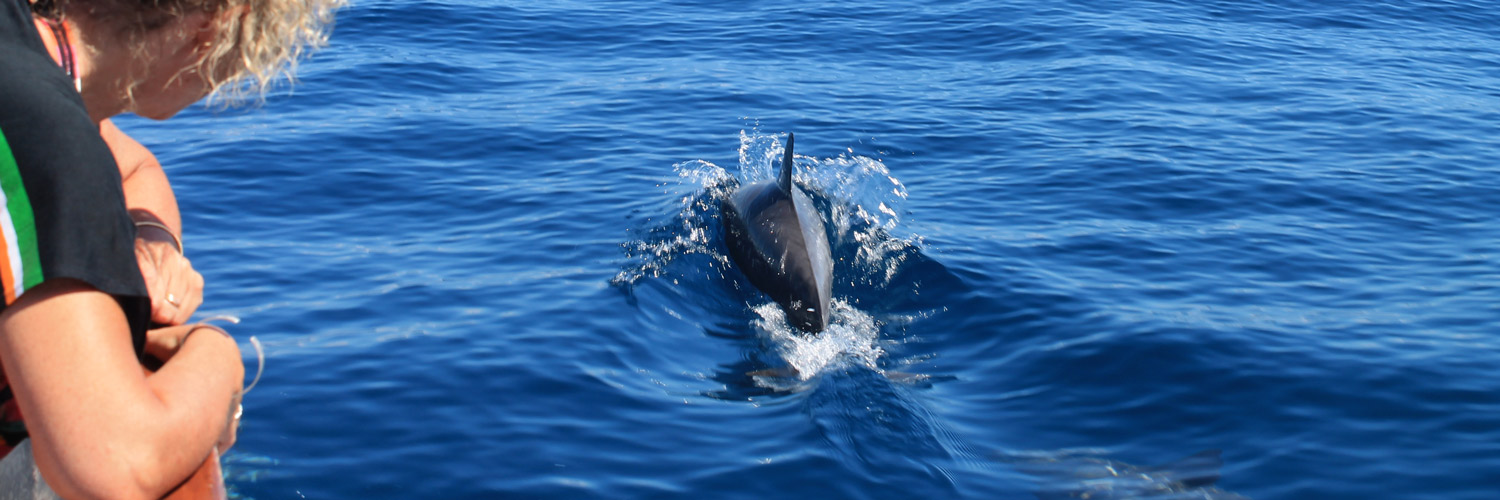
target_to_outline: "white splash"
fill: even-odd
[[[909,196],[906,187],[880,159],[852,154],[852,148],[831,158],[797,154],[796,181],[830,202],[829,223],[832,230],[831,243],[837,246],[839,241],[852,241],[857,246],[854,258],[855,273],[868,285],[881,286],[889,284],[903,263],[908,249],[922,246],[921,238],[913,233],[902,234],[902,205]],[[783,146],[780,134],[740,131],[739,179],[744,182],[771,177]]]
[[[805,381],[831,367],[835,368],[844,363],[856,363],[878,371],[877,361],[885,352],[877,343],[879,327],[874,318],[841,300],[835,299],[830,303],[829,323],[822,333],[805,334],[789,324],[781,307],[775,303],[762,304],[754,309],[759,316],[755,321],[755,325],[767,343],[794,372],[798,381]]]
[[[707,161],[695,160],[672,165],[678,179],[660,185],[675,202],[671,208],[663,211],[669,214],[664,222],[654,224],[642,230],[646,233],[642,238],[630,241],[623,245],[629,257],[636,261],[635,265],[626,266],[611,281],[618,285],[628,285],[646,277],[660,277],[667,264],[678,257],[691,254],[707,255],[721,262],[727,262],[727,256],[718,254],[709,246],[712,236],[708,233],[712,226],[705,222],[722,190],[726,189],[732,176],[723,168]]]

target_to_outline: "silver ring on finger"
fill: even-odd
[[[180,301],[176,298],[174,294],[169,293],[166,298],[167,302],[175,307],[180,307],[181,305]]]

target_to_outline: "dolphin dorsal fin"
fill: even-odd
[[[793,145],[794,135],[789,131],[782,166],[779,175],[778,184],[781,190],[789,194],[792,192],[792,179],[794,159],[793,152]]]

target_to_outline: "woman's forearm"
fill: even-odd
[[[224,434],[238,403],[244,372],[239,350],[233,339],[212,328],[193,325],[183,325],[188,334],[174,355],[156,372],[147,377],[147,382],[166,414],[166,418],[176,423],[167,430],[169,434],[154,441],[160,448],[150,454],[172,462],[163,464],[165,470],[191,472],[199,465]],[[185,473],[164,475],[176,478],[185,477]]]
[[[150,151],[120,130],[108,119],[99,124],[100,133],[113,154],[121,175],[124,200],[130,216],[136,224],[136,249],[138,264],[145,279],[152,302],[152,320],[158,324],[173,325],[186,323],[202,301],[203,278],[185,257],[182,236],[181,218],[174,192],[160,164]]]

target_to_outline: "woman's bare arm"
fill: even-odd
[[[122,131],[109,120],[100,122],[100,133],[114,156],[120,171],[126,205],[132,219],[138,223],[147,222],[165,225],[165,230],[153,225],[138,226],[136,245],[137,258],[152,301],[152,320],[160,324],[173,325],[186,323],[202,301],[203,279],[178,247],[182,233],[180,215],[175,195],[162,167],[156,157],[145,147]]]
[[[181,236],[181,221],[177,201],[168,179],[160,163],[151,151],[121,130],[107,118],[100,123],[100,134],[114,155],[120,171],[127,207],[135,221],[148,220],[167,225],[175,235]]]
[[[188,475],[204,460],[225,430],[244,372],[237,346],[231,339],[204,328],[189,336],[167,364],[153,376],[145,377],[134,355],[125,317],[113,298],[79,281],[53,278],[31,289],[0,315],[0,361],[26,418],[38,467],[46,481],[65,498],[158,498]]]

